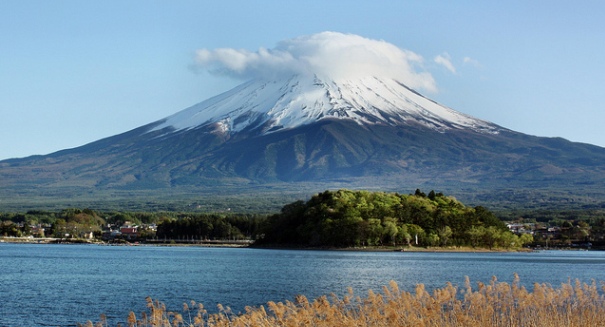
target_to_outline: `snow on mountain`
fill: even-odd
[[[202,102],[168,117],[152,130],[159,130],[169,128],[179,131],[215,123],[221,131],[231,133],[249,129],[259,129],[264,134],[283,129],[293,128],[329,118],[350,119],[361,125],[368,124],[420,124],[437,131],[444,132],[449,129],[468,129],[478,132],[495,134],[502,130],[499,126],[461,113],[432,101],[395,80],[372,77],[338,81],[308,76],[296,75],[287,80],[272,81],[262,80],[252,80],[224,93]]]

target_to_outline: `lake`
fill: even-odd
[[[0,243],[0,326],[71,326],[91,320],[98,321],[101,313],[106,314],[111,326],[125,321],[131,310],[139,315],[145,308],[145,297],[150,296],[167,304],[168,310],[180,311],[183,303],[193,300],[203,303],[210,312],[216,311],[218,302],[236,312],[243,311],[245,306],[258,306],[270,301],[293,300],[296,295],[304,293],[310,300],[332,292],[339,296],[346,294],[347,287],[352,287],[357,295],[365,296],[369,288],[378,291],[391,280],[396,281],[402,290],[413,291],[416,284],[423,283],[429,289],[443,287],[447,281],[463,286],[465,276],[469,276],[474,286],[478,281],[489,282],[493,275],[501,281],[512,282],[514,272],[519,274],[523,285],[530,288],[534,282],[547,283],[556,286],[576,278],[584,282],[605,281],[605,252],[589,251],[546,251],[527,253],[474,253],[372,252],[289,250],[270,250],[239,248],[178,247],[21,244]]]

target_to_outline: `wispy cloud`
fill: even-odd
[[[438,55],[434,58],[434,62],[445,67],[447,70],[454,74],[456,74],[456,69],[454,65],[452,64],[450,55],[446,52],[442,54]]]
[[[325,76],[335,80],[350,79],[369,76],[376,76],[393,78],[413,88],[436,91],[436,82],[430,73],[422,71],[423,57],[411,51],[403,49],[384,41],[365,38],[357,35],[332,32],[323,32],[316,34],[299,37],[279,42],[276,47],[271,49],[261,48],[256,51],[228,48],[212,49],[201,49],[196,52],[196,62],[198,67],[216,74],[221,74],[243,79],[260,78],[271,79],[289,77],[294,74],[307,74]]]
[[[466,64],[471,65],[478,68],[478,67],[482,67],[481,66],[480,62],[472,58],[468,57],[464,57],[463,59],[463,63]]]

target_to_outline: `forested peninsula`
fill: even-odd
[[[318,193],[306,201],[297,201],[283,206],[280,213],[271,214],[167,212],[106,212],[87,209],[65,209],[59,212],[31,211],[24,214],[6,213],[0,214],[0,236],[10,241],[10,237],[53,238],[61,242],[76,241],[122,243],[139,243],[206,244],[210,241],[235,242],[261,247],[335,248],[366,247],[442,247],[519,248],[534,241],[530,233],[513,234],[496,215],[482,206],[468,207],[452,197],[432,191],[427,194],[418,190],[412,194],[405,194],[343,189]]]
[[[528,233],[518,236],[509,231],[506,225],[491,212],[482,206],[467,207],[452,197],[432,191],[427,195],[419,190],[413,194],[405,195],[394,193],[342,190],[319,193],[306,202],[298,201],[284,206],[281,213],[269,216],[255,245],[285,245],[311,247],[343,247],[378,246],[455,246],[518,248],[534,240]]]

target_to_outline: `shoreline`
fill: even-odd
[[[249,248],[272,250],[300,250],[323,251],[339,251],[362,252],[414,252],[437,253],[473,253],[524,252],[533,252],[537,249],[529,248],[508,249],[500,248],[494,248],[490,249],[486,248],[458,247],[453,246],[445,247],[431,247],[385,246],[349,247],[338,248],[328,247],[312,247],[278,246],[271,245],[265,246],[255,246],[253,245]]]
[[[0,237],[0,244],[4,243],[9,244],[50,244],[79,245],[77,244],[86,245],[117,246],[151,246],[166,247],[170,246],[181,247],[212,247],[235,248],[241,248],[250,247],[250,242],[232,241],[206,241],[199,243],[181,243],[142,242],[137,241],[133,242],[123,241],[125,242],[108,242],[95,240],[81,239],[48,238],[16,237]]]
[[[289,246],[265,245],[257,246],[248,242],[235,241],[231,242],[227,241],[211,241],[200,243],[162,243],[132,242],[115,243],[91,240],[79,239],[42,238],[20,237],[0,237],[0,243],[15,244],[80,244],[110,246],[148,246],[169,247],[173,246],[180,247],[238,248],[246,248],[272,250],[301,250],[324,251],[376,252],[412,252],[416,253],[420,252],[429,253],[495,253],[518,252],[532,252],[546,250],[594,251],[603,251],[603,249],[597,249],[593,248],[589,249],[568,247],[530,248],[519,248],[515,249],[495,248],[490,249],[486,248],[460,247],[453,246],[443,247],[389,246],[344,247],[343,248],[333,247],[309,247]]]

